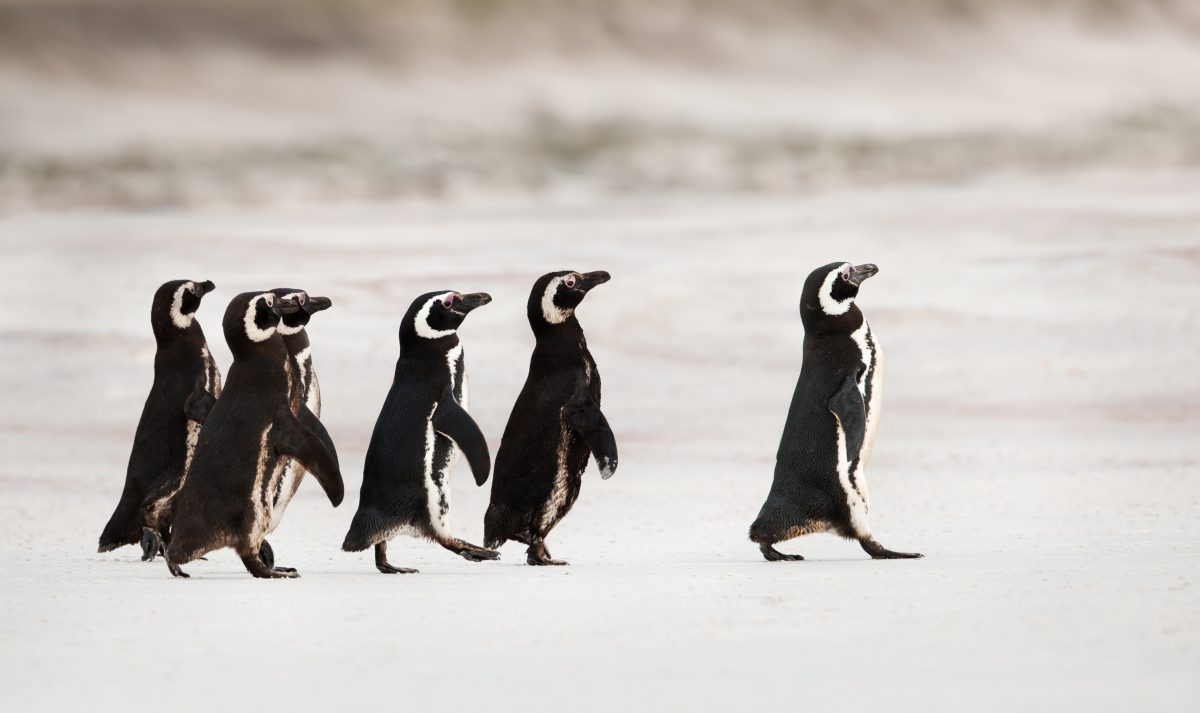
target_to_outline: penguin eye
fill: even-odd
[[[269,307],[273,306],[274,300],[274,295],[270,293],[265,293],[263,297],[265,304]]]
[[[847,281],[850,279],[851,269],[849,266],[843,266],[840,273],[840,277],[843,281]]]
[[[564,284],[569,288],[574,288],[576,283],[576,279],[575,275],[569,275],[564,278],[563,284]]]
[[[453,307],[454,302],[456,295],[451,293],[444,298],[442,303],[445,308],[449,309]]]

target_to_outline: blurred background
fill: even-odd
[[[1200,159],[1200,3],[1188,0],[172,0],[0,0],[0,210],[83,208],[149,209],[197,205],[360,200],[458,200],[482,195],[595,196],[656,192],[789,194],[854,184],[969,181],[993,174],[1194,166]]]
[[[0,0],[0,501],[0,709],[127,709],[130,691],[182,711],[269,706],[328,711],[397,704],[444,710],[530,711],[546,700],[574,711],[780,709],[798,706],[922,713],[939,710],[1200,711],[1200,268],[1200,0]],[[496,452],[534,344],[523,310],[535,277],[565,268],[613,273],[578,311],[604,382],[604,407],[621,447],[621,471],[604,483],[589,469],[578,504],[551,536],[551,551],[571,568],[529,568],[513,543],[496,563],[470,564],[427,542],[396,538],[388,557],[422,574],[392,579],[338,548],[357,502],[364,456],[396,360],[398,320],[415,295],[434,290],[488,291],[496,299],[463,325],[474,416]],[[250,579],[230,550],[191,565],[186,583],[127,548],[99,556],[95,539],[116,502],[155,359],[147,312],[156,286],[176,277],[216,282],[197,318],[225,375],[231,362],[219,322],[227,301],[239,291],[298,285],[335,302],[310,325],[325,422],[337,444],[348,498],[336,510],[306,482],[271,544],[304,578],[275,586]],[[808,272],[835,259],[880,265],[858,298],[888,356],[885,407],[869,475],[872,529],[885,546],[928,555],[913,562],[872,562],[853,544],[822,534],[781,545],[808,558],[792,567],[767,565],[745,535],[767,492],[802,353],[797,301]],[[478,542],[489,495],[460,464],[453,478],[453,532]]]

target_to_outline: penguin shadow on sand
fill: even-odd
[[[873,264],[857,265],[838,262],[815,269],[804,282],[800,310],[805,331],[802,366],[778,449],[774,478],[769,494],[748,534],[768,561],[802,561],[801,554],[785,554],[773,548],[776,543],[809,534],[828,532],[856,540],[873,559],[911,559],[923,555],[889,550],[875,540],[868,525],[868,492],[865,470],[870,459],[879,422],[882,395],[883,355],[878,339],[855,301],[862,283],[879,271]]]

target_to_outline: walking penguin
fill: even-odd
[[[175,280],[164,284],[156,290],[151,309],[151,323],[157,346],[154,364],[154,379],[137,427],[123,491],[119,503],[99,538],[99,552],[106,552],[128,544],[143,543],[143,560],[150,560],[159,552],[169,532],[168,512],[171,500],[186,478],[201,427],[221,391],[221,375],[210,354],[203,330],[194,317],[203,297],[215,288],[211,281]]]
[[[224,392],[211,411],[198,440],[189,476],[175,499],[175,517],[166,559],[173,575],[186,576],[179,566],[224,546],[235,549],[247,570],[257,578],[296,577],[295,570],[267,566],[260,557],[262,543],[274,517],[281,479],[289,459],[294,459],[317,479],[335,507],[343,500],[344,488],[336,456],[323,426],[305,404],[293,413],[290,386],[293,368],[282,337],[277,331],[281,317],[303,309],[299,301],[280,299],[270,292],[247,292],[234,297],[224,315],[223,328],[233,358]]]
[[[527,315],[536,339],[527,379],[511,413],[498,450],[490,503],[485,516],[485,544],[494,549],[511,539],[527,545],[528,565],[566,565],[565,561],[552,559],[544,540],[553,527],[570,511],[580,492],[582,474],[593,454],[604,479],[610,478],[617,466],[617,447],[613,434],[601,409],[601,380],[574,311],[591,289],[610,280],[609,273],[562,271],[544,275],[535,282],[527,304]]]
[[[498,553],[473,545],[449,534],[450,483],[449,476],[460,449],[466,458],[478,485],[482,486],[489,476],[490,458],[487,443],[477,425],[467,412],[469,397],[463,350],[456,332],[469,312],[492,301],[488,294],[445,291],[424,294],[414,301],[403,318],[399,331],[400,351],[392,383],[375,426],[365,459],[359,506],[342,546],[345,551],[354,552],[374,547],[376,568],[384,574],[415,573],[415,569],[392,566],[387,559],[387,541],[399,533],[429,539],[472,562],[498,559]]]
[[[321,412],[320,386],[313,365],[308,334],[306,328],[313,314],[329,308],[332,304],[330,298],[310,296],[306,291],[293,288],[277,288],[271,291],[278,299],[299,302],[301,309],[281,316],[277,331],[282,337],[291,365],[289,384],[290,408],[294,414],[301,414],[300,406],[304,405],[319,419]],[[284,511],[297,491],[306,471],[298,461],[289,458],[274,490],[272,516],[265,534],[272,534],[281,522]],[[260,547],[261,560],[269,568],[274,568],[274,550],[265,538]],[[323,439],[330,452],[336,454],[336,450],[325,429],[313,431]]]
[[[768,561],[803,560],[800,555],[783,554],[772,547],[778,542],[813,533],[831,532],[856,541],[875,559],[917,558],[920,554],[889,551],[873,538],[868,525],[868,494],[865,470],[870,458],[879,422],[882,391],[883,357],[878,341],[855,301],[862,282],[878,272],[876,265],[837,262],[815,269],[805,281],[799,310],[805,330],[802,366],[778,450],[773,485],[748,534]]]

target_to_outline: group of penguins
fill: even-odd
[[[296,578],[296,569],[278,566],[267,537],[275,530],[306,473],[311,473],[336,508],[344,499],[344,486],[334,442],[320,420],[321,398],[306,329],[313,316],[333,303],[294,287],[238,294],[228,305],[221,325],[233,359],[224,384],[195,315],[204,296],[215,288],[211,281],[176,280],[163,284],[155,293],[150,317],[157,345],[153,383],[137,428],[121,497],[99,540],[100,553],[140,543],[146,562],[162,555],[172,575],[187,578],[181,566],[220,548],[234,548],[248,572],[258,578]],[[609,281],[609,273],[563,270],[536,279],[527,302],[527,315],[536,340],[526,381],[509,418],[498,449],[482,547],[456,537],[449,532],[450,472],[461,452],[480,487],[494,471],[486,439],[471,416],[463,350],[457,332],[468,313],[492,301],[487,293],[430,292],[414,299],[399,328],[400,353],[392,383],[375,426],[365,458],[359,505],[341,547],[351,553],[374,547],[375,567],[384,574],[417,572],[388,562],[387,542],[399,533],[429,539],[472,562],[499,559],[498,548],[510,539],[526,546],[529,565],[565,565],[552,557],[544,540],[578,500],[583,473],[592,457],[606,480],[617,470],[617,441],[601,408],[601,380],[575,312],[590,290]],[[914,558],[922,555],[889,551],[872,538],[867,521],[868,497],[864,471],[873,447],[882,392],[882,351],[855,300],[862,282],[877,272],[875,265],[837,262],[813,270],[803,286],[800,309],[805,331],[803,364],[779,447],[773,484],[749,535],[769,562],[804,558],[775,550],[777,542],[826,531],[856,540],[873,558]]]

